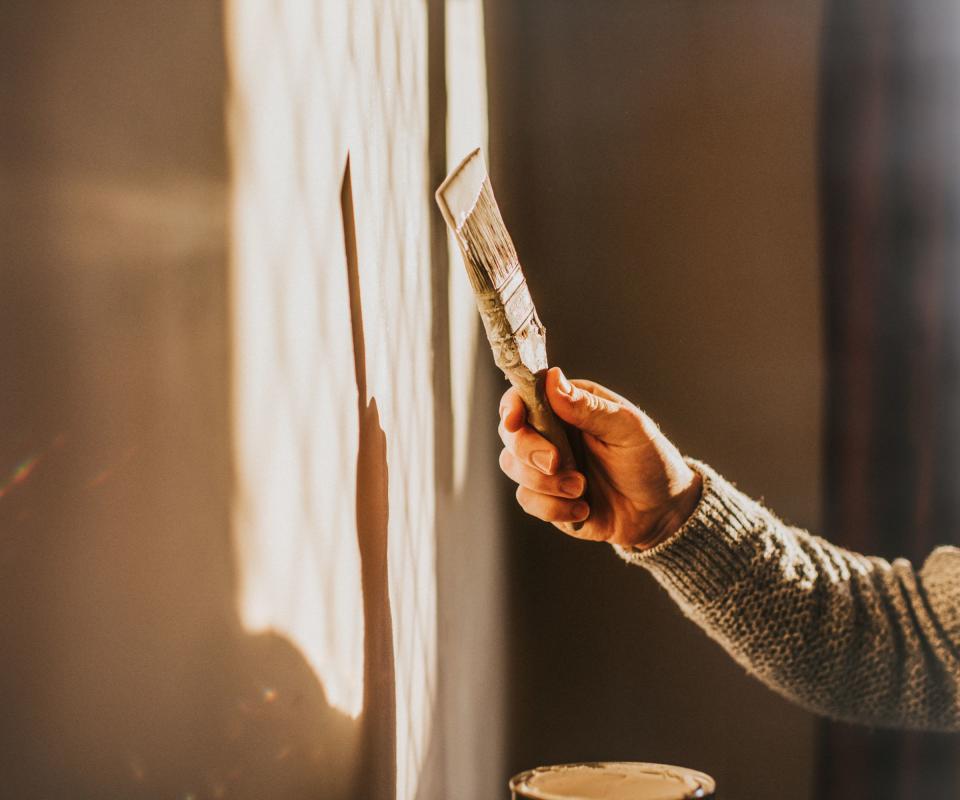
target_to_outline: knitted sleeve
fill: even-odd
[[[866,724],[960,731],[960,548],[937,548],[918,572],[905,560],[888,561],[847,551],[805,531],[785,525],[771,512],[743,494],[704,464],[689,462],[703,476],[703,497],[690,519],[668,540],[645,552],[615,548],[623,558],[648,570],[690,617],[749,671],[774,690],[816,712]]]

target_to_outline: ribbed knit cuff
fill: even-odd
[[[920,576],[925,594],[947,639],[960,643],[960,604],[956,603],[957,591],[957,578],[960,574],[960,548],[949,546],[943,546],[934,550],[920,570]],[[957,652],[960,656],[960,647]]]
[[[769,522],[769,513],[753,500],[740,492],[706,464],[687,458],[688,465],[700,474],[703,484],[701,499],[689,519],[671,537],[652,548],[641,550],[614,545],[614,549],[627,562],[644,567],[666,588],[688,602],[696,605],[713,601],[749,572],[763,545],[753,533]]]

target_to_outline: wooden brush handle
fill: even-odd
[[[524,387],[517,387],[527,408],[528,420],[532,427],[558,448],[559,457],[559,468],[564,469],[574,469],[582,471],[583,464],[578,463],[576,449],[571,440],[575,435],[579,440],[579,432],[567,425],[555,415],[546,397],[545,386],[546,370],[536,373],[532,383]]]
[[[563,422],[552,410],[546,397],[545,386],[546,369],[534,374],[532,380],[526,379],[515,380],[513,375],[508,376],[520,394],[527,409],[527,419],[531,426],[558,448],[560,469],[574,469],[586,476],[586,464],[582,436],[579,430]],[[583,522],[567,523],[573,531],[578,531],[583,527]],[[583,496],[586,500],[589,486]]]

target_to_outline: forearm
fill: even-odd
[[[702,499],[691,517],[676,534],[658,546],[640,553],[618,549],[623,557],[648,569],[675,599],[685,613],[728,650],[732,656],[773,689],[818,712],[871,724],[960,730],[960,552],[948,547],[936,552],[918,574],[906,561],[888,562],[851,553],[799,529],[788,527],[764,508],[741,493],[706,466],[691,462],[703,477]]]

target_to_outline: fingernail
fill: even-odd
[[[572,510],[575,521],[581,521],[586,519],[589,515],[589,507],[587,503],[582,501],[575,504]]]
[[[565,395],[572,396],[573,388],[569,381],[561,371],[559,375],[558,386],[559,391]]]
[[[583,492],[583,479],[578,476],[569,476],[562,479],[559,485],[562,492],[568,496],[574,498],[579,497]]]
[[[531,462],[541,471],[550,474],[553,472],[554,457],[552,453],[545,451],[538,451],[531,454]]]

